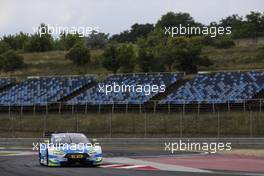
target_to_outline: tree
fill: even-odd
[[[147,47],[154,47],[158,45],[166,45],[168,38],[164,33],[163,29],[159,28],[156,28],[155,30],[149,33],[147,39],[142,39],[144,40],[143,45],[145,42],[146,46]],[[138,41],[138,45],[139,43],[142,38],[139,38]]]
[[[152,24],[147,23],[145,24],[140,24],[136,23],[132,25],[130,30],[126,30],[122,32],[119,34],[113,35],[111,38],[112,41],[116,41],[121,43],[130,42],[134,42],[139,38],[146,38],[149,33],[154,30],[154,25]]]
[[[133,46],[134,45],[130,45],[125,44],[121,45],[118,49],[118,61],[120,65],[120,68],[121,72],[125,72],[130,73],[128,72],[133,72],[134,66],[135,52]]]
[[[102,61],[102,66],[108,70],[112,71],[113,73],[117,73],[118,69],[120,68],[120,64],[118,60],[118,48],[117,44],[113,43],[112,44],[108,44],[110,45],[104,50]]]
[[[110,40],[116,42],[122,43],[129,42],[133,39],[131,39],[130,31],[128,30],[126,30],[120,33],[121,34],[116,34],[111,37]]]
[[[1,56],[2,57],[1,60],[1,68],[5,71],[13,71],[17,69],[22,68],[24,64],[23,59],[23,57],[17,54],[12,50],[10,50],[8,51]]]
[[[230,27],[228,26],[235,28],[237,26],[238,26],[242,23],[243,19],[243,17],[236,14],[234,14],[225,18],[222,18],[220,22],[220,25],[224,27]]]
[[[208,66],[212,64],[212,62],[207,58],[201,57],[202,46],[197,40],[197,39],[181,37],[176,37],[178,38],[170,38],[167,43],[167,45],[158,46],[156,49],[157,51],[157,56],[162,62],[165,66],[168,71],[173,71],[174,68],[178,69],[176,70],[184,71],[188,73],[196,73],[198,69],[199,66]]]
[[[152,24],[147,23],[145,24],[141,24],[135,23],[135,24],[131,26],[131,32],[130,30],[131,36],[131,42],[135,42],[139,37],[146,38],[149,33],[154,30],[154,25]]]
[[[10,48],[10,47],[6,42],[2,41],[0,41],[0,54],[2,54],[9,50]]]
[[[101,49],[105,48],[106,45],[108,41],[109,34],[101,33],[96,34],[94,31],[87,37],[86,42],[86,44],[88,48],[95,49]]]
[[[220,21],[220,25],[225,27],[230,26],[232,27],[232,36],[235,38],[249,38],[247,37],[255,38],[260,36],[264,36],[264,15],[263,13],[255,12],[250,12],[250,14],[247,14],[243,20],[243,16],[239,16],[236,14],[226,17],[228,18],[223,19]]]
[[[18,33],[20,34],[10,35],[5,36],[7,35],[5,35],[3,36],[2,41],[6,43],[7,45],[8,43],[9,48],[14,49],[12,50],[24,49],[25,42],[26,43],[29,39],[29,35],[22,32]]]
[[[70,50],[74,45],[79,44],[84,44],[85,41],[83,37],[80,36],[80,34],[75,34],[65,33],[65,32],[61,34],[60,35],[58,42],[57,40],[58,44],[57,48],[61,50]]]
[[[0,55],[0,69],[3,70],[3,65],[4,59],[3,55]]]
[[[252,12],[251,10],[250,14],[246,15],[247,22],[251,24],[250,26],[250,30],[253,35],[253,37],[256,37],[261,36],[261,33],[263,36],[264,32],[263,33],[264,29],[264,14],[262,14],[259,12]]]
[[[155,63],[155,59],[153,54],[152,54],[151,50],[150,50],[146,48],[139,48],[138,52],[138,56],[136,58],[136,65],[139,71],[146,72],[150,72],[155,70],[154,65],[158,63]]]
[[[70,49],[68,53],[67,53],[65,57],[70,60],[75,64],[79,66],[82,66],[90,62],[90,50],[87,48],[82,44],[77,44],[75,45],[74,46],[74,47]]]
[[[29,40],[25,45],[25,51],[32,52],[42,52],[49,51],[53,49],[53,38],[48,32],[48,28],[45,24],[41,24],[39,28],[40,31],[41,29],[41,35],[39,31],[36,33],[32,35],[31,35]]]
[[[194,20],[190,15],[189,13],[180,13],[168,12],[167,14],[163,15],[162,15],[161,19],[159,19],[156,25],[156,27],[161,28],[173,26],[179,26],[181,24],[182,26],[193,25],[197,24]]]

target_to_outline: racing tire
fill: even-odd
[[[49,161],[48,154],[48,150],[46,150],[46,161],[48,167],[49,165]]]
[[[39,163],[42,167],[43,165],[43,163],[41,161],[41,153],[39,151]]]
[[[44,165],[41,161],[41,154],[40,150],[41,152],[40,148],[40,146],[38,150],[39,156],[39,163],[42,167]]]

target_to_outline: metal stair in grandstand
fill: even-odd
[[[255,94],[252,98],[252,99],[249,100],[245,102],[251,109],[255,107],[255,108],[262,109],[264,106],[264,89],[261,90],[261,91]]]
[[[0,93],[10,89],[12,87],[20,83],[15,81],[17,80],[14,79],[14,80],[7,84],[1,86],[0,84]]]
[[[77,96],[82,93],[91,88],[97,85],[97,82],[96,81],[92,81],[92,82],[87,84],[83,86],[79,89],[73,92],[67,96],[63,97],[62,98],[57,101],[59,102],[65,102],[71,99],[76,96]]]
[[[264,99],[264,89],[254,95],[252,98],[253,99]]]
[[[159,93],[151,98],[151,99],[144,104],[146,106],[153,106],[154,102],[157,101],[161,100],[167,96],[168,95],[175,91],[180,87],[195,77],[195,75],[186,75],[184,76],[173,84],[172,84],[167,87],[166,86],[166,91],[164,92]]]

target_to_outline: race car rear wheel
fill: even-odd
[[[42,155],[40,147],[38,148],[39,158],[39,164],[43,166],[44,164],[42,159]]]
[[[39,150],[39,164],[42,165],[43,165],[42,161],[41,160],[41,154]]]
[[[49,165],[49,161],[48,154],[48,150],[46,150],[46,161],[48,167]]]

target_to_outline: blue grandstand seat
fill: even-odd
[[[251,99],[257,93],[264,89],[264,72],[252,71],[250,72],[221,72],[214,74],[198,74],[193,80],[189,81],[174,92],[170,94],[164,99],[160,101],[160,104],[164,104],[168,103],[175,104],[180,104],[203,103],[228,103],[226,102],[235,103],[241,103],[245,100]]]
[[[1,89],[5,87],[15,83],[16,81],[16,79],[14,78],[0,78],[0,87]]]
[[[143,104],[159,92],[152,92],[148,95],[144,92],[128,91],[112,92],[107,94],[99,91],[99,85],[114,85],[114,83],[120,85],[134,85],[132,86],[140,85],[144,86],[149,85],[159,85],[157,86],[165,85],[166,87],[176,82],[182,75],[174,73],[153,73],[149,74],[133,74],[115,75],[109,76],[106,80],[99,83],[95,86],[76,97],[68,101],[68,104],[95,104],[93,105],[102,104],[110,104],[114,103],[119,104],[126,104],[124,103],[133,104]]]
[[[10,89],[0,93],[0,104],[3,105],[35,105],[33,104],[42,105],[46,105],[44,104],[55,102],[64,97],[68,95],[86,85],[92,82],[96,78],[93,76],[73,76],[69,77],[48,77],[30,78],[10,88]]]

